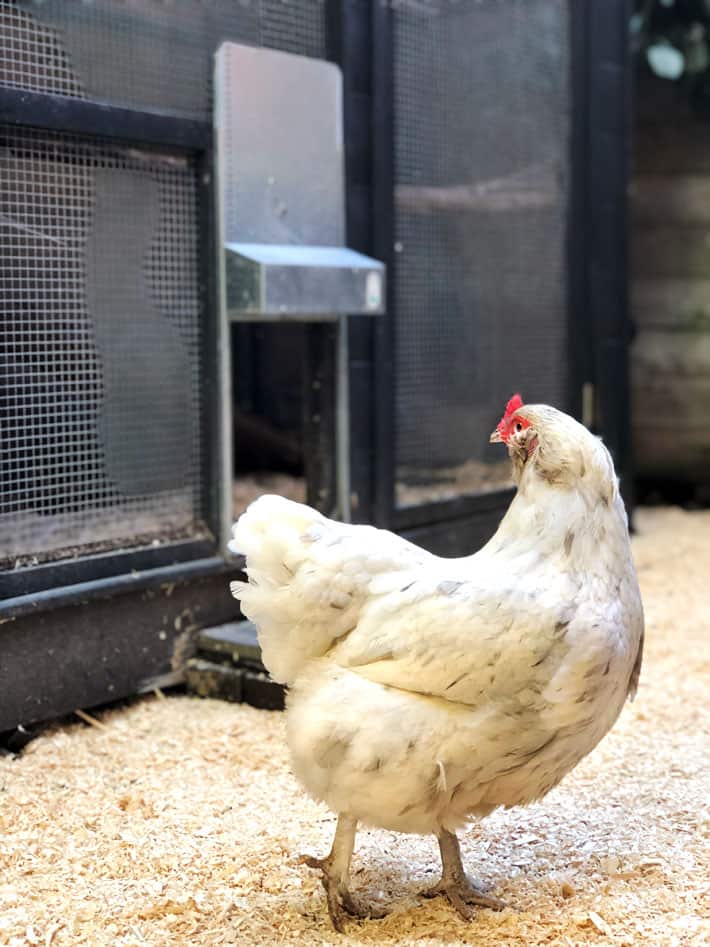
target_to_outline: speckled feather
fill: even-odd
[[[288,733],[294,770],[310,793],[338,812],[390,829],[421,833],[459,827],[469,817],[540,798],[586,755],[611,727],[638,678],[643,630],[642,608],[630,551],[626,518],[610,457],[602,443],[574,420],[548,406],[521,406],[514,415],[525,423],[506,440],[519,490],[493,539],[474,556],[442,560],[386,531],[332,522],[310,508],[272,495],[259,498],[235,526],[234,546],[246,554],[249,584],[234,584],[244,612],[257,623],[265,663],[275,678],[289,684]]]

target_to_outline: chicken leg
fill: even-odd
[[[473,884],[466,874],[462,864],[459,842],[456,835],[443,829],[437,836],[442,860],[442,878],[436,885],[423,892],[423,896],[428,897],[444,895],[464,919],[470,920],[475,916],[474,906],[485,907],[495,910],[502,910],[505,906],[504,902],[487,895]]]
[[[342,934],[347,915],[358,918],[383,918],[386,914],[383,910],[364,907],[353,897],[348,888],[350,865],[353,852],[358,821],[343,814],[339,815],[331,851],[324,859],[305,855],[302,860],[307,865],[322,872],[321,880],[326,893],[329,916],[335,929]]]

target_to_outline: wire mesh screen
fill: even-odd
[[[201,516],[206,481],[201,398],[204,382],[199,274],[197,167],[190,155],[74,136],[0,126],[0,290],[4,299],[0,333],[0,567],[9,568],[117,548],[135,548],[161,541],[207,535]],[[120,107],[154,110],[184,118],[210,118],[213,54],[222,40],[235,40],[321,57],[325,55],[325,13],[323,0],[143,0],[98,0],[70,3],[59,0],[0,0],[0,86],[102,101]]]
[[[0,127],[0,292],[4,301],[0,332],[0,558],[42,557],[86,545],[93,549],[199,534],[202,475],[199,414],[201,385],[196,182],[191,160],[183,156],[86,141],[71,136]]]
[[[494,489],[507,483],[509,464],[486,443],[509,395],[519,389],[528,402],[545,401],[564,407],[566,396],[566,278],[565,225],[567,202],[570,98],[568,0],[480,0],[466,4],[448,0],[400,0],[394,8],[395,78],[396,423],[397,501],[405,505]]]
[[[185,117],[209,117],[211,106],[212,53],[224,39],[245,42],[313,56],[325,55],[324,0],[181,0],[178,4],[159,0],[93,0],[89,3],[63,0],[0,0],[0,84],[32,90],[103,100],[125,107],[154,109]]]

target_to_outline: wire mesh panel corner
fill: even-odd
[[[395,232],[396,498],[400,506],[444,500],[506,486],[509,466],[486,442],[511,392],[521,390],[527,401],[546,401],[564,407],[567,389],[567,291],[566,226],[568,202],[570,117],[569,0],[479,0],[469,3],[446,0],[402,0],[393,6],[395,153]]]

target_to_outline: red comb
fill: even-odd
[[[516,393],[511,397],[507,403],[504,415],[504,418],[507,418],[523,406],[523,401],[520,394]]]

